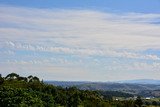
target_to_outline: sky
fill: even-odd
[[[102,82],[111,81],[127,80],[138,79],[159,79],[160,75],[160,0],[85,0],[0,0],[0,73],[4,76],[12,72],[14,72],[25,76],[34,75],[44,80],[73,81],[104,81]]]

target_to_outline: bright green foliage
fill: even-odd
[[[0,90],[0,102],[1,106],[6,107],[12,107],[23,106],[21,105],[26,106],[33,106],[42,107],[43,105],[43,101],[39,98],[41,97],[37,96],[37,93],[31,90],[22,89],[16,88],[18,89],[7,87],[1,87]]]

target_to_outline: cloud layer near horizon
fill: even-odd
[[[8,68],[6,67],[10,64],[15,66],[14,71],[21,72],[21,70],[27,71],[27,67],[33,73],[37,72],[41,76],[40,74],[51,73],[43,78],[48,79],[54,79],[50,75],[58,75],[55,79],[63,80],[70,80],[74,77],[77,77],[72,80],[81,80],[103,81],[120,79],[129,79],[130,75],[134,78],[147,78],[158,79],[156,73],[158,73],[160,69],[160,56],[158,53],[160,49],[160,25],[157,24],[160,18],[160,14],[146,14],[134,13],[116,14],[90,10],[78,10],[74,9],[70,10],[56,9],[45,9],[27,8],[17,7],[1,6],[0,9],[0,51],[1,59],[0,64],[1,68],[1,72],[13,72],[11,66]],[[43,65],[43,69],[38,67]],[[94,75],[98,75],[98,77],[94,77]],[[54,71],[55,68],[58,71]]]

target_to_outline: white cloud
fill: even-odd
[[[131,70],[137,70],[147,71],[148,68],[150,73],[151,72],[156,69],[159,70],[159,64],[160,56],[155,53],[150,54],[148,53],[144,53],[142,52],[149,49],[156,50],[160,50],[160,25],[152,23],[157,22],[160,17],[160,14],[144,14],[138,13],[116,14],[102,12],[98,11],[84,10],[73,10],[51,9],[44,9],[26,8],[18,7],[0,6],[0,49],[5,51],[0,53],[2,62],[4,54],[10,58],[15,58],[15,63],[12,59],[7,63],[16,64],[25,64],[32,64],[36,65],[46,63],[49,65],[53,62],[47,57],[42,58],[42,60],[38,60],[33,58],[32,60],[26,61],[27,58],[22,54],[20,58],[22,58],[21,60],[17,60],[19,57],[16,53],[17,50],[33,51],[38,53],[45,52],[56,53],[60,53],[66,55],[75,55],[81,57],[81,56],[87,59],[91,56],[100,56],[114,58],[120,58],[128,60],[133,59],[137,61],[136,63],[133,62],[131,67],[126,61],[126,65],[120,64],[115,65],[121,72],[125,67],[128,71]],[[73,62],[62,58],[57,58],[55,61],[68,65],[71,63],[72,66],[74,66]],[[151,65],[147,63],[141,63],[136,60],[147,60],[151,61]],[[110,73],[115,70],[114,66],[110,65]],[[76,70],[82,71],[79,66]],[[99,58],[98,63],[102,64]],[[90,60],[89,64],[93,63]],[[86,63],[84,65],[88,64],[87,60]],[[84,63],[83,59],[81,63]]]

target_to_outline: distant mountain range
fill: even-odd
[[[90,82],[76,81],[45,81],[45,83],[51,84],[57,86],[67,87],[80,85],[86,83],[90,83]]]
[[[141,79],[137,80],[129,80],[113,82],[95,82],[79,81],[75,82],[71,81],[46,81],[46,83],[51,84],[58,86],[61,86],[65,88],[66,87],[76,86],[78,88],[82,90],[94,90],[111,91],[116,91],[123,92],[135,95],[139,95],[147,97],[148,96],[160,97],[160,80],[144,79]]]
[[[160,80],[148,79],[138,79],[134,80],[125,80],[121,81],[109,82],[97,82],[83,81],[45,81],[46,83],[53,84],[57,86],[68,86],[66,87],[71,86],[72,86],[84,84],[93,83],[104,83],[109,84],[113,83],[111,84],[115,83],[116,85],[116,83],[127,84],[147,84],[160,85]]]
[[[153,84],[160,85],[160,80],[148,79],[139,79],[135,80],[130,80],[118,81],[118,83],[125,83],[138,84]]]
[[[67,87],[75,86],[81,89],[94,90],[119,90],[117,91],[121,90],[119,91],[126,90],[124,91],[130,90],[128,91],[135,90],[133,91],[137,90],[135,91],[139,90],[137,91],[146,90],[160,90],[160,80],[144,79],[140,79],[138,80],[127,80],[123,81],[111,82],[95,82],[79,81],[75,81],[77,82],[71,81],[46,81],[46,83],[51,84],[58,86]]]

